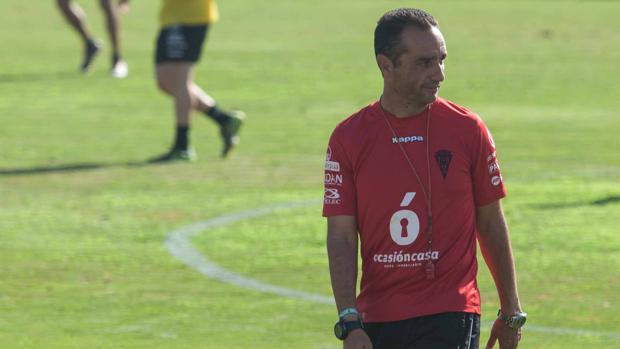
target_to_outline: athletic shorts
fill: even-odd
[[[392,322],[372,323],[364,323],[365,329],[373,344],[373,349],[478,349],[480,337],[480,316],[472,313],[451,312],[413,318],[406,320]]]
[[[157,64],[165,62],[197,62],[200,57],[202,48],[208,29],[208,25],[172,25],[161,29],[157,39],[155,60]]]

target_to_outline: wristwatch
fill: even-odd
[[[518,329],[522,327],[525,323],[527,319],[527,313],[523,312],[519,312],[511,316],[503,314],[500,309],[498,312],[497,317],[509,327],[514,329]]]
[[[334,325],[334,334],[338,339],[343,340],[347,337],[350,332],[356,329],[364,329],[363,323],[360,319],[348,321],[341,319]]]

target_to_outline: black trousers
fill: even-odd
[[[363,324],[373,344],[373,349],[478,349],[480,337],[480,316],[472,313],[451,312],[413,318],[401,321]]]

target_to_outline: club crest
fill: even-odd
[[[440,150],[435,153],[435,158],[442,174],[443,178],[445,179],[448,173],[450,163],[451,163],[452,158],[452,154],[450,151],[446,150]]]

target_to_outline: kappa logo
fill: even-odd
[[[330,146],[329,145],[326,153],[326,161],[330,161],[332,156],[332,151]]]
[[[453,157],[451,152],[447,150],[440,150],[435,153],[435,158],[442,174],[443,178],[445,179],[448,173],[449,168],[452,158]]]
[[[392,137],[392,143],[395,144],[401,143],[418,142],[422,142],[424,141],[424,137],[422,136],[409,136],[405,137]]]

